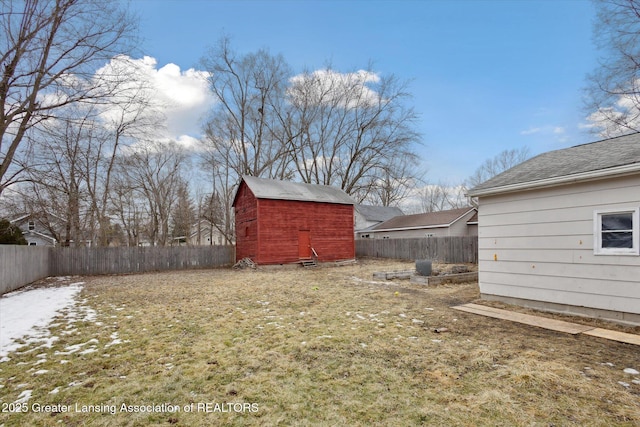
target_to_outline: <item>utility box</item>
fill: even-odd
[[[416,271],[418,275],[425,276],[430,276],[432,272],[432,261],[430,260],[416,260],[415,265],[416,263]]]

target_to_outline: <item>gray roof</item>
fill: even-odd
[[[382,206],[364,205],[361,204],[356,206],[356,210],[368,221],[375,221],[382,222],[392,218],[396,216],[404,215],[401,209],[397,207]]]
[[[260,178],[249,176],[243,176],[242,179],[253,193],[257,199],[269,199],[320,202],[329,203],[355,205],[355,201],[341,189],[330,186],[301,183]]]
[[[599,176],[606,176],[608,172],[614,173],[615,168],[631,165],[640,165],[640,132],[632,134],[540,154],[484,182],[473,188],[467,193],[471,196],[475,196],[495,190],[495,192],[502,188],[507,192],[508,186],[522,185],[529,183],[531,188],[553,181],[560,182],[562,177],[584,176],[597,171],[601,172]]]
[[[372,231],[376,231],[400,229],[415,229],[424,228],[447,227],[466,215],[471,211],[475,212],[475,208],[471,207],[419,214],[398,216],[386,221],[371,228]]]

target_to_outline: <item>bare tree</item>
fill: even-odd
[[[210,75],[210,87],[217,100],[211,119],[207,125],[207,141],[215,147],[229,144],[233,149],[229,152],[228,165],[238,176],[245,175],[275,177],[281,163],[287,161],[281,142],[273,136],[274,120],[274,106],[283,95],[289,73],[289,69],[282,56],[273,56],[264,50],[240,56],[231,50],[228,38],[222,38],[216,47],[211,49],[201,62]]]
[[[485,160],[465,182],[464,186],[470,189],[489,179],[526,160],[530,157],[529,147],[523,147],[519,149],[504,150],[493,158]]]
[[[428,184],[419,190],[417,199],[419,200],[420,206],[418,207],[419,213],[436,212],[444,210],[454,209],[466,207],[470,204],[464,194],[464,187],[461,185],[453,185],[440,181],[435,184]]]
[[[389,159],[389,164],[380,170],[377,177],[371,180],[371,185],[367,188],[363,189],[360,193],[368,204],[383,206],[398,206],[408,199],[412,197],[418,183],[422,181],[426,172],[421,172],[415,155],[411,155],[407,157],[403,156],[395,157]],[[357,196],[352,193],[352,197]],[[363,201],[358,198],[357,201]]]
[[[415,131],[414,126],[417,116],[412,108],[405,105],[408,98],[407,83],[401,82],[393,75],[381,77],[371,71],[362,70],[351,73],[338,73],[329,68],[309,73],[304,73],[292,78],[288,93],[290,109],[280,117],[282,127],[286,129],[282,134],[284,142],[288,143],[298,176],[305,182],[327,185],[336,185],[362,201],[378,184],[385,185],[383,176],[408,178],[406,165],[415,163],[417,159],[413,151],[413,145],[420,142],[420,135]]]
[[[110,96],[118,87],[94,77],[95,70],[114,56],[128,51],[130,47],[125,44],[135,28],[134,22],[118,2],[105,2],[97,0],[29,0],[19,1],[3,0],[0,18],[0,62],[2,66],[0,82],[0,103],[3,107],[0,114],[0,195],[6,187],[19,179],[20,168],[10,170],[15,156],[27,132],[43,120],[54,117],[61,108],[73,103],[90,101],[96,102],[106,96]]]
[[[585,108],[593,125],[592,129],[601,135],[607,137],[640,130],[640,0],[596,0],[597,16],[594,27],[594,39],[598,47],[603,53],[597,69],[589,75]]]
[[[113,230],[110,214],[111,206],[111,186],[116,162],[122,146],[126,147],[142,135],[151,135],[153,129],[159,129],[157,108],[149,102],[149,89],[144,79],[135,74],[135,65],[128,58],[120,57],[112,60],[100,73],[108,72],[111,79],[121,79],[125,74],[131,78],[127,85],[127,90],[121,90],[117,97],[110,98],[110,104],[101,105],[74,103],[59,109],[57,118],[43,120],[27,134],[30,144],[30,155],[25,166],[35,195],[46,194],[46,198],[38,200],[43,211],[55,212],[60,217],[66,219],[66,231],[63,245],[73,241],[78,246],[90,241],[92,245],[107,246],[112,242]],[[37,186],[43,187],[35,192]]]
[[[121,177],[120,189],[129,189],[137,194],[130,200],[142,200],[144,204],[144,232],[151,245],[165,246],[169,243],[171,214],[177,199],[177,190],[182,182],[181,169],[186,155],[174,144],[156,141],[137,144],[125,153],[118,165],[120,169],[118,173]],[[128,197],[124,197],[119,200],[124,201]],[[119,216],[123,217],[124,213],[120,212]]]
[[[200,217],[206,220],[223,235],[228,245],[234,241],[234,233],[232,205],[236,187],[239,181],[239,177],[236,170],[228,166],[236,156],[235,146],[216,138],[207,129],[200,160],[204,170],[208,173],[207,180],[209,180],[210,189],[200,201]]]
[[[87,177],[86,160],[90,157],[87,148],[87,141],[100,136],[94,134],[95,124],[90,118],[85,116],[83,121],[70,117],[64,120],[53,120],[43,121],[36,132],[31,132],[29,138],[31,147],[27,170],[29,181],[28,185],[31,202],[30,213],[43,216],[48,213],[64,219],[64,231],[59,231],[56,236],[63,246],[76,245],[83,245],[92,239],[95,225],[91,223],[90,213],[91,203],[87,195]]]
[[[264,50],[240,56],[232,51],[228,39],[222,39],[202,62],[211,75],[210,86],[218,102],[205,128],[203,163],[211,173],[212,192],[205,211],[213,224],[231,241],[233,234],[231,204],[236,185],[243,174],[286,180],[297,180],[309,183],[338,186],[357,200],[386,205],[398,204],[409,192],[417,177],[417,157],[413,152],[414,145],[420,142],[420,135],[415,131],[416,113],[406,102],[410,97],[406,82],[401,82],[394,76],[381,76],[368,70],[361,70],[351,73],[340,73],[328,68],[292,76],[282,56],[273,56]]]

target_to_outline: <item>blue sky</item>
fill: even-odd
[[[592,40],[592,26],[595,15],[594,5],[588,0],[417,1],[322,1],[264,0],[260,1],[184,0],[131,0],[130,7],[140,16],[141,54],[156,58],[158,68],[174,63],[182,70],[199,69],[199,60],[222,35],[230,35],[235,51],[247,53],[266,47],[273,54],[281,53],[296,72],[321,68],[329,63],[336,71],[349,72],[365,67],[372,61],[374,71],[409,80],[414,106],[419,115],[418,130],[422,133],[424,145],[415,149],[423,161],[429,181],[457,184],[471,174],[485,159],[493,157],[503,150],[528,146],[532,155],[599,139],[579,126],[587,122],[582,100],[587,74],[595,70],[598,54]]]

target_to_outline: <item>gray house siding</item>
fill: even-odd
[[[479,283],[482,296],[488,299],[496,299],[549,310],[603,317],[625,322],[640,323],[640,255],[601,255],[594,252],[594,211],[614,209],[636,209],[640,207],[640,175],[604,179],[540,189],[481,196],[479,210]]]

